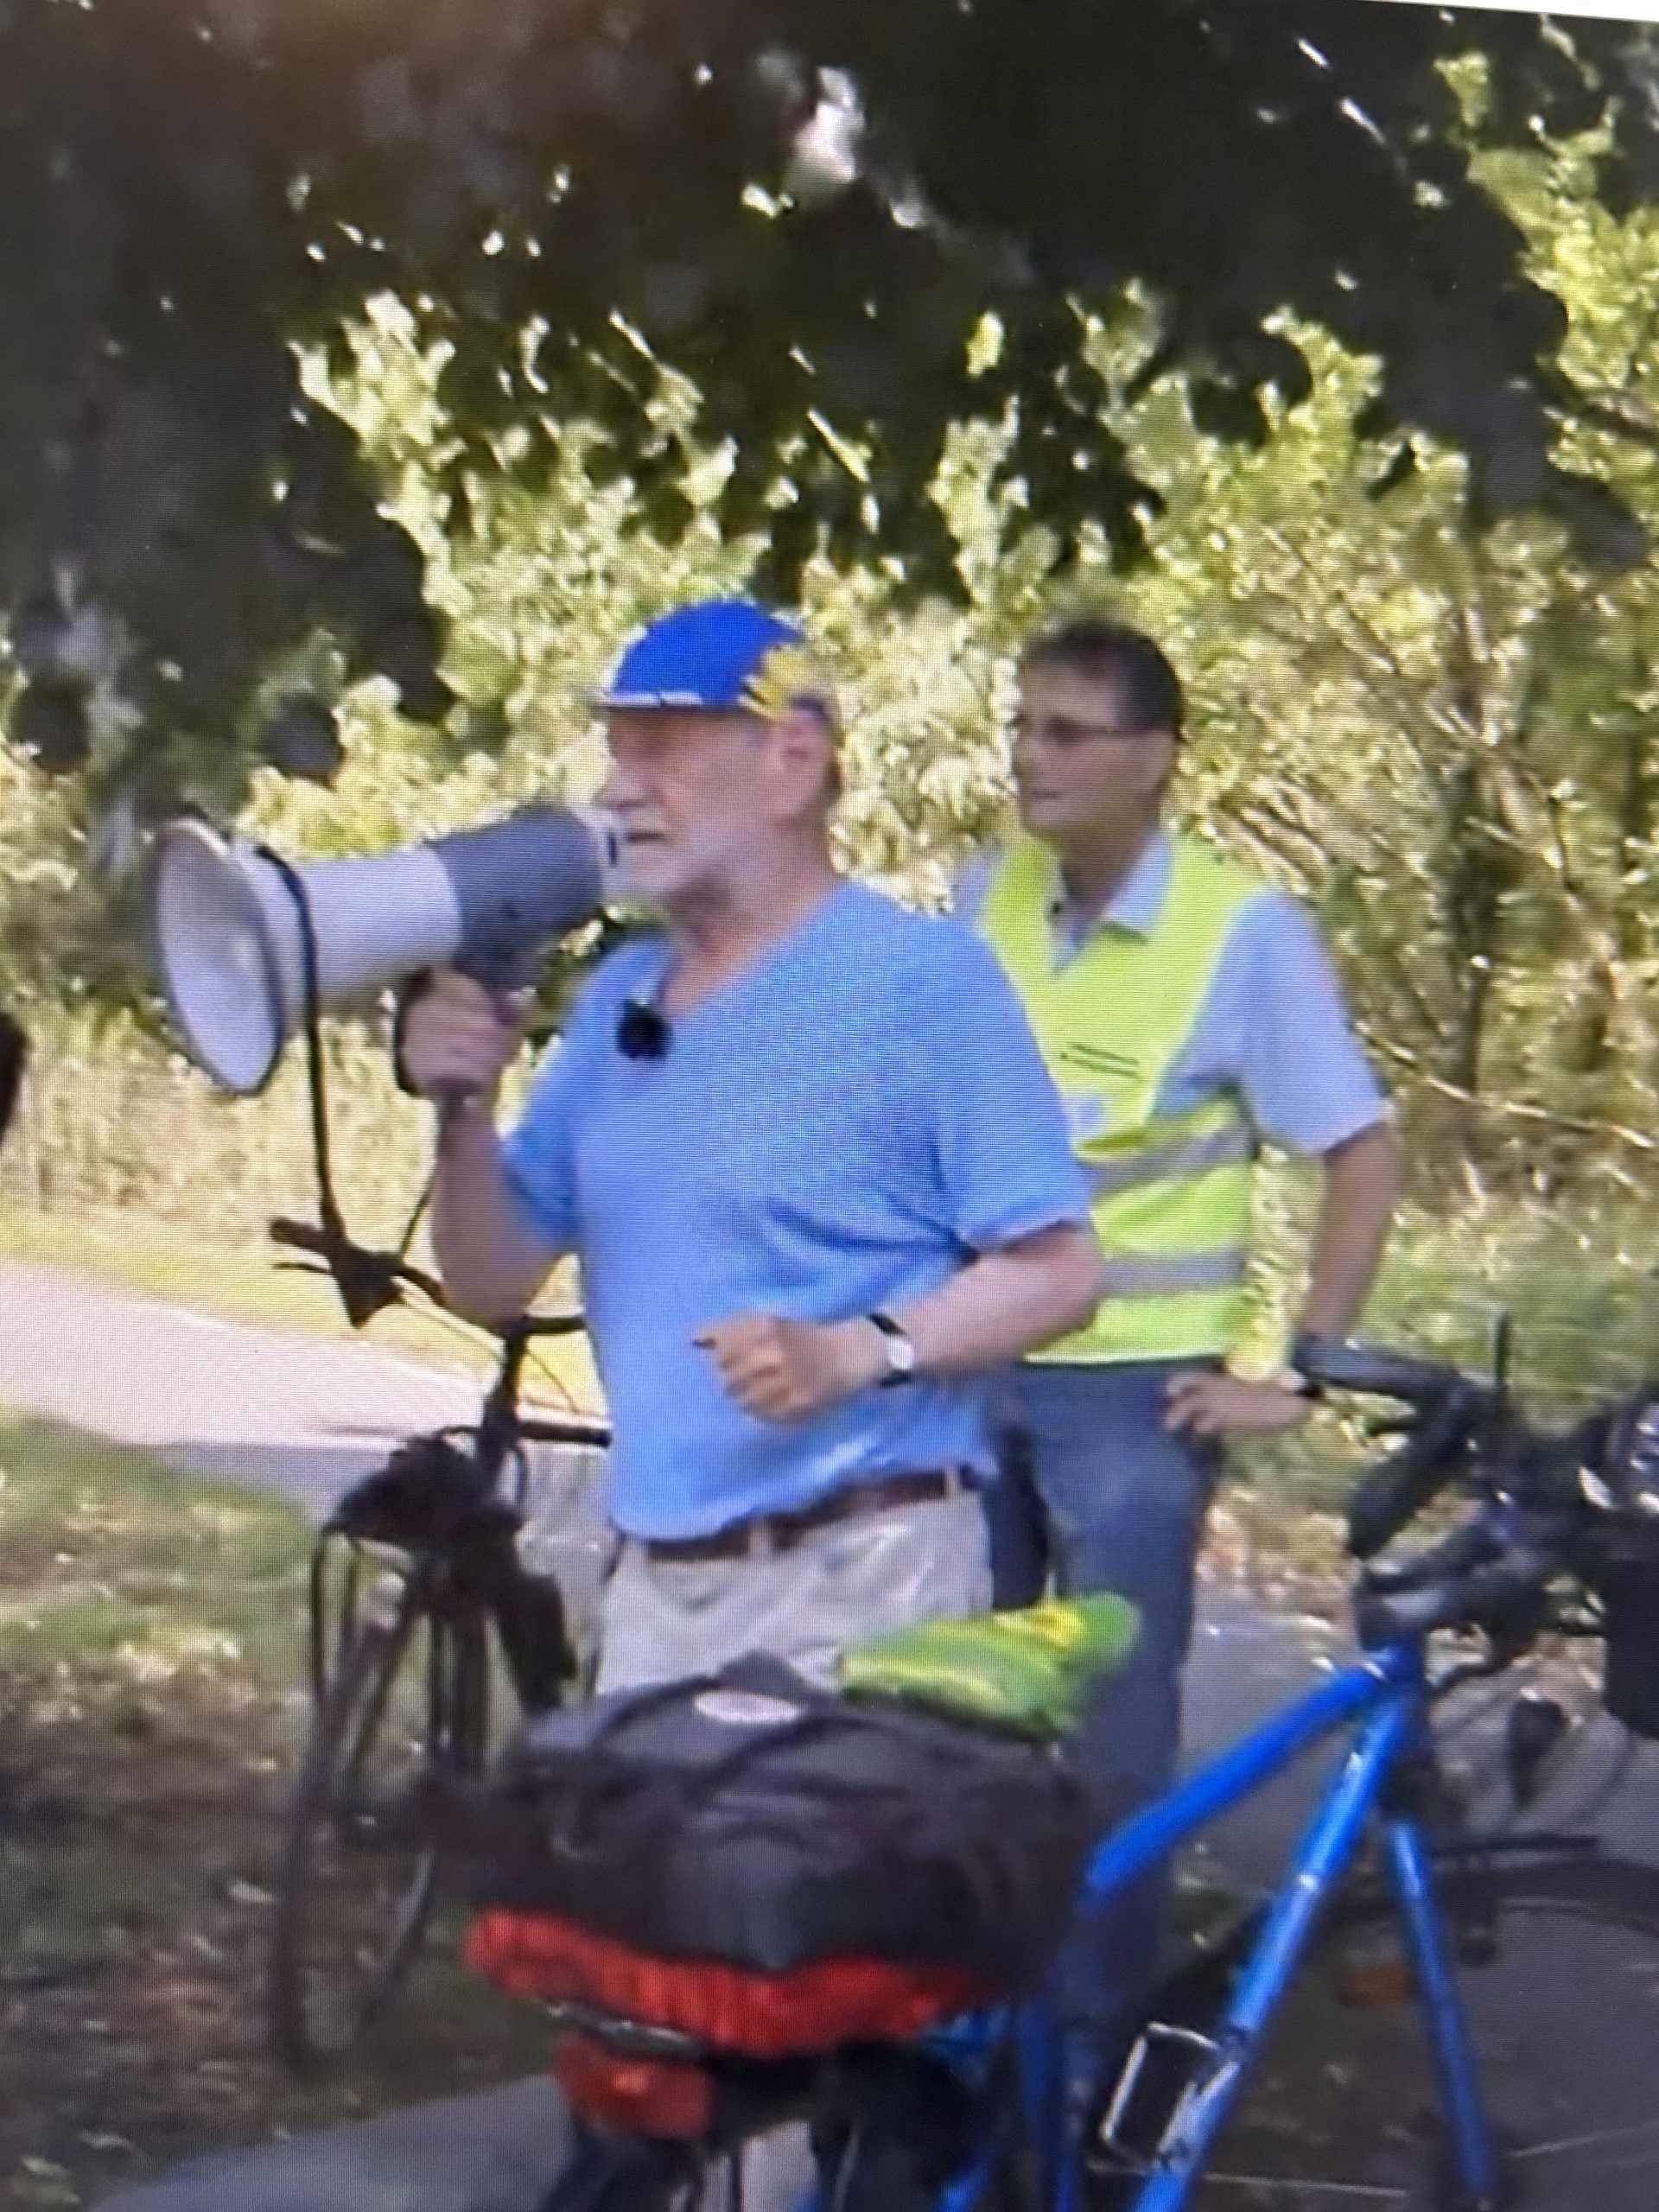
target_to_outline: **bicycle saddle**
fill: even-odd
[[[398,1446],[383,1466],[357,1483],[340,1498],[327,1522],[328,1531],[365,1541],[414,1548],[449,1546],[471,1539],[515,1534],[523,1522],[523,1514],[507,1501],[484,1491],[472,1459],[445,1437],[435,1434],[415,1438]]]

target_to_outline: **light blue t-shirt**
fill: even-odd
[[[1236,1094],[1260,1138],[1298,1154],[1319,1155],[1388,1118],[1389,1106],[1351,1026],[1338,983],[1311,918],[1294,899],[1267,887],[1237,909],[1211,984],[1188,1036],[1170,1064],[1155,1106],[1159,1114],[1179,1117],[1224,1093]],[[1149,937],[1167,894],[1173,857],[1170,836],[1162,831],[1152,839],[1088,932],[1109,928]],[[997,858],[992,854],[965,870],[953,905],[959,918],[976,923]],[[1082,948],[1068,933],[1057,865],[1050,922],[1052,952],[1057,967]],[[1073,1135],[1079,1141],[1103,1132],[1079,1126],[1073,1110]]]
[[[749,1313],[831,1322],[922,1300],[980,1253],[1057,1224],[1088,1220],[1087,1192],[1071,1156],[1061,1105],[1013,990],[990,950],[957,921],[915,915],[865,887],[842,882],[780,944],[675,1022],[662,1058],[627,1058],[615,1042],[623,1001],[654,998],[671,957],[662,938],[623,945],[599,968],[538,1075],[524,1116],[505,1145],[509,1176],[530,1222],[550,1246],[577,1252],[595,1354],[613,1426],[608,1508],[626,1533],[667,1538],[702,1535],[752,1515],[797,1508],[855,1479],[954,1465],[991,1468],[983,1382],[939,1378],[865,1392],[805,1422],[768,1423],[738,1408],[695,1338],[716,1321]]]

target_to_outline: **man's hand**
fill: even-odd
[[[747,1411],[764,1420],[782,1422],[805,1419],[876,1382],[887,1369],[880,1333],[865,1319],[822,1325],[768,1316],[744,1315],[718,1323],[695,1338],[697,1345],[712,1352],[720,1377],[728,1394]]]
[[[520,1050],[528,1004],[492,995],[477,982],[454,971],[442,971],[408,1009],[403,1033],[402,1062],[411,1086],[426,1098],[478,1097],[493,1102],[503,1073]]]
[[[1251,1380],[1220,1371],[1198,1370],[1173,1376],[1167,1389],[1165,1425],[1171,1431],[1207,1439],[1285,1432],[1306,1423],[1313,1409],[1313,1402],[1273,1380]]]

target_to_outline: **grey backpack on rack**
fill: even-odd
[[[968,1972],[989,1992],[1011,1994],[1039,1979],[1064,1931],[1092,1833],[1091,1806],[1081,1780],[1058,1748],[882,1702],[859,1702],[817,1688],[778,1661],[754,1656],[705,1676],[607,1696],[537,1718],[519,1735],[465,1823],[472,1897],[478,1905],[546,1914],[660,1960],[705,1959],[774,1975],[816,1961],[863,1959]]]

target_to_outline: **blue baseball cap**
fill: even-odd
[[[702,601],[677,610],[652,623],[625,650],[596,704],[606,709],[666,709],[775,713],[801,695],[828,698],[827,686],[806,666],[804,635],[796,625],[747,600]]]

